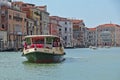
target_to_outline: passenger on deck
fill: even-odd
[[[34,47],[39,48],[43,48],[45,46],[42,44],[31,44],[30,48],[36,48]]]
[[[53,47],[58,47],[58,40],[56,38],[53,43]]]
[[[24,42],[24,48],[27,49],[27,44],[28,43]]]

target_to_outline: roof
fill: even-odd
[[[37,6],[35,7],[44,8],[48,6],[45,5],[43,6]]]
[[[55,37],[60,38],[58,36],[54,35],[27,35],[29,36],[25,36],[25,38],[37,37]]]
[[[74,23],[79,23],[83,22],[83,20],[70,20]]]
[[[24,4],[24,2],[20,1],[16,1],[12,2],[12,4],[15,3],[20,4]]]
[[[97,26],[100,27],[120,27],[120,25],[116,24],[110,24],[112,23],[108,24],[104,24]]]
[[[65,21],[71,21],[68,19],[63,17],[55,16],[50,16],[51,21],[52,20]]]
[[[95,28],[88,28],[89,30],[94,31],[97,29]]]

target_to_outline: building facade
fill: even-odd
[[[57,16],[50,16],[50,20],[49,29],[49,33],[52,35],[63,36],[58,34],[61,34],[61,32],[59,32],[59,27],[63,27],[58,24],[59,21]]]
[[[73,47],[73,31],[72,24],[71,20],[70,20],[66,18],[55,16],[51,16],[50,19],[50,32],[52,35],[56,35],[62,37],[62,38],[64,42],[64,47]]]
[[[88,46],[97,46],[97,41],[96,32],[96,28],[88,28]]]
[[[49,31],[49,23],[50,25],[49,13],[47,11],[47,6],[46,5],[44,6],[36,6],[37,10],[38,8],[40,12],[40,21],[41,33],[42,35],[46,35],[50,34]]]
[[[69,19],[65,18],[59,17],[59,23],[58,24],[62,27],[59,27],[59,35],[62,35],[62,37],[64,41],[64,46],[67,47],[73,47],[73,27],[71,26],[73,26],[71,21]]]
[[[34,35],[35,31],[34,33],[34,20],[27,18],[26,19],[26,34],[29,35]]]
[[[19,1],[15,1],[17,2],[13,2],[12,5],[17,6],[17,9],[19,6],[19,10],[20,9],[24,12],[26,13],[27,17],[28,18],[34,20],[34,34],[39,35],[41,34],[42,36],[42,34],[47,35],[49,34],[49,22],[50,24],[49,19],[49,13],[47,11],[47,6],[46,5],[44,6],[35,6],[34,4],[26,3]]]
[[[120,25],[114,24],[113,24],[109,23],[111,24],[106,24],[100,25],[96,28],[97,34],[97,45],[100,46],[116,46],[114,47],[119,46],[120,46]]]
[[[86,36],[85,38],[86,32],[85,33],[86,29],[84,22],[82,21],[84,20],[80,20],[72,19],[71,22],[72,20],[73,28],[73,36],[74,42],[74,46],[79,47],[85,47],[86,43],[85,44],[86,40]]]
[[[4,5],[2,5],[0,11],[1,11],[0,16],[1,20],[0,24],[1,22],[0,28],[4,30],[5,31],[7,31],[7,41],[4,41],[5,44],[3,45],[7,48],[15,48],[16,50],[22,47],[22,40],[25,34],[26,30],[26,24],[25,20],[26,18],[26,14],[20,11],[15,9],[12,7]]]

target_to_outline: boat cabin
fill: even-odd
[[[32,35],[30,36],[26,36],[25,39],[24,48],[47,48],[52,49],[54,47],[62,47],[63,46],[62,43],[61,39],[59,37],[50,35]]]

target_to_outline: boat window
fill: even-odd
[[[46,43],[45,47],[51,49],[52,49],[52,44],[53,38],[51,37],[46,37]]]
[[[31,42],[30,38],[26,38],[27,39],[25,39],[28,46],[29,44],[30,46]]]
[[[59,45],[61,48],[63,46],[61,41]]]
[[[52,44],[52,38],[48,38],[50,37],[46,38],[46,44]]]
[[[33,38],[32,41],[33,44],[44,44],[44,39],[42,38]]]
[[[53,47],[59,47],[60,45],[60,39],[58,38],[54,38],[53,43]]]

